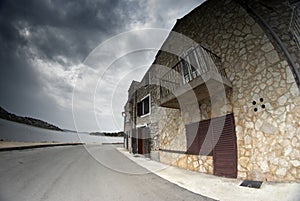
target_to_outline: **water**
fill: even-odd
[[[96,136],[92,136],[88,134],[83,133],[65,132],[44,129],[14,122],[2,119],[0,119],[0,138],[6,141],[25,142],[68,142],[72,143],[72,142],[95,143],[123,143],[123,137],[114,137]]]

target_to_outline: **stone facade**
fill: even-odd
[[[255,1],[249,6],[257,12],[250,12],[243,1],[218,0],[209,0],[178,21],[174,27],[173,31],[184,35],[219,56],[226,74],[232,85],[231,89],[226,91],[226,100],[218,100],[218,94],[200,100],[195,104],[185,104],[179,109],[164,108],[159,106],[160,93],[159,86],[159,74],[153,66],[157,65],[172,67],[178,62],[178,56],[162,51],[158,53],[154,62],[149,71],[152,77],[153,87],[139,91],[141,97],[147,93],[151,93],[151,115],[142,119],[137,119],[137,124],[147,124],[150,128],[153,141],[152,149],[159,152],[159,160],[168,164],[191,170],[213,174],[213,156],[191,155],[184,153],[187,149],[185,125],[207,119],[233,113],[235,122],[235,129],[237,141],[237,162],[238,178],[244,179],[270,181],[300,181],[300,101],[299,90],[296,73],[299,69],[300,51],[292,41],[290,33],[285,26],[289,24],[292,8],[284,1],[276,1],[271,5],[262,1],[263,6],[259,6],[259,2]],[[188,48],[191,44],[176,46],[174,38],[171,33],[161,49],[175,50],[179,53]],[[286,51],[292,56],[287,60],[287,53],[283,53],[282,47],[274,37],[274,33],[283,43]],[[267,12],[265,8],[272,8],[274,12]],[[265,23],[270,24],[269,28],[264,26]],[[177,151],[172,153],[163,150]],[[212,107],[212,99],[216,100]],[[217,104],[217,110],[212,110]],[[263,24],[261,18],[266,19]],[[273,35],[269,33],[274,29]]]
[[[125,124],[124,128],[125,132],[130,133],[129,138],[129,145],[133,144],[131,140],[134,135],[135,130],[141,127],[145,127],[149,128],[151,142],[151,146],[150,157],[155,160],[159,160],[159,117],[160,113],[165,109],[158,106],[159,88],[158,81],[156,76],[155,67],[151,67],[140,82],[134,81],[131,86],[128,92],[129,95],[128,100],[124,108],[125,112],[125,119],[131,119],[129,124]],[[150,113],[146,115],[141,116],[137,116],[137,102],[141,101],[145,96],[150,96]],[[129,147],[129,151],[132,152],[132,147],[133,146]],[[129,102],[131,106],[129,110]]]
[[[124,131],[125,135],[124,142],[125,148],[127,148],[131,153],[133,152],[132,147],[132,139],[134,136],[134,130],[136,122],[135,119],[135,113],[136,115],[135,108],[136,103],[135,92],[138,87],[139,83],[140,82],[135,81],[133,81],[128,91],[128,100],[125,105],[124,108]]]

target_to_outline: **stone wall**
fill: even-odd
[[[132,81],[132,82],[128,91],[128,100],[125,105],[124,108],[125,115],[124,120],[125,120],[124,125],[124,130],[125,134],[128,134],[128,149],[131,154],[133,152],[132,147],[132,138],[134,133],[135,123],[136,123],[135,118],[136,110],[135,112],[136,106],[135,108],[136,102],[136,95],[135,93],[140,83],[136,81]]]
[[[132,127],[130,111],[131,109],[129,101],[127,101],[124,107],[125,116],[124,117],[124,131],[125,135],[129,136],[128,137],[127,139],[128,143],[128,147],[126,147],[126,141],[125,142],[124,147],[128,149],[131,153],[132,150],[129,148],[131,148],[130,144],[131,146],[131,140],[130,135],[131,137],[131,131]],[[126,138],[124,139],[126,140]]]
[[[232,111],[235,117],[238,152],[238,177],[244,179],[279,181],[300,181],[300,173],[299,149],[300,141],[300,104],[299,91],[285,57],[273,44],[272,40],[261,25],[254,20],[236,1],[223,1],[212,0],[205,3],[177,22],[173,30],[183,34],[220,56],[227,75],[233,86],[231,92],[227,94],[228,98],[228,104],[219,107],[223,110],[220,114]],[[160,116],[160,147],[175,150],[186,150],[184,124],[189,121],[197,121],[207,118],[211,118],[208,100],[199,103],[201,114],[195,118],[188,113],[166,109],[164,115]],[[161,152],[161,161],[181,167],[189,167],[190,160],[187,155]],[[162,52],[158,54],[155,62],[162,65],[171,66],[176,62],[176,57]],[[164,46],[172,49],[172,41],[169,37]],[[209,165],[204,166],[204,168],[209,169]],[[212,158],[204,158],[208,161]],[[194,170],[198,170],[195,164]]]
[[[292,33],[292,29],[291,25],[292,21],[291,21],[293,16],[297,10],[300,16],[299,9],[300,8],[296,9],[296,5],[291,5],[286,1],[279,0],[265,1],[263,2],[256,0],[252,1],[250,6],[255,12],[258,15],[266,21],[274,33],[276,34],[283,44],[284,48],[286,48],[290,54],[291,60],[295,65],[296,70],[300,73],[300,52],[295,41],[295,39]],[[274,45],[279,54],[284,55],[282,51],[282,47],[278,46],[275,40],[270,37],[271,41]],[[300,79],[299,81],[298,86],[300,86]],[[271,36],[269,32],[266,33]],[[292,71],[295,70],[291,68]]]
[[[292,73],[289,63],[274,39],[262,24],[245,10],[237,1],[225,0],[209,0],[178,21],[172,30],[193,40],[192,42],[178,35],[171,33],[157,55],[153,65],[149,68],[150,76],[150,86],[144,86],[147,76],[144,77],[137,92],[137,101],[150,93],[151,99],[151,115],[137,118],[137,125],[147,125],[150,129],[152,141],[151,151],[160,153],[160,161],[172,165],[191,170],[213,174],[213,157],[182,154],[187,150],[185,125],[191,123],[231,113],[234,114],[236,130],[238,155],[238,178],[254,180],[285,181],[300,181],[300,100],[299,91]],[[232,89],[226,92],[226,101],[218,100],[218,94],[190,105],[183,105],[181,109],[171,109],[159,107],[160,92],[158,79],[167,70],[160,68],[155,68],[159,65],[170,68],[178,62],[178,56],[181,52],[196,44],[200,44],[220,57],[223,66],[232,85]],[[280,10],[279,14],[269,13],[259,7],[254,7],[276,31],[288,48],[299,68],[299,50],[295,49],[288,31],[284,28],[290,15],[290,9],[286,6],[281,9],[278,3],[274,8]],[[163,150],[172,150],[178,153],[171,153]],[[215,105],[211,104],[212,99],[216,100]],[[287,5],[286,0],[283,5]]]
[[[196,171],[209,174],[213,174],[213,161],[212,156],[205,156],[195,155],[181,154],[165,152],[161,151],[160,154],[160,160],[167,164],[194,171]]]
[[[185,133],[185,125],[184,125],[182,116],[180,110],[176,109],[166,109],[161,113],[160,117],[159,126],[160,148],[163,149],[178,151],[186,151],[187,147],[186,146],[186,140],[185,135],[182,134]]]
[[[151,148],[150,155],[151,159],[155,160],[159,160],[159,125],[159,117],[164,108],[159,107],[159,85],[158,83],[156,70],[155,66],[151,66],[141,81],[141,83],[136,91],[137,95],[137,102],[141,101],[145,96],[150,95],[150,114],[145,116],[137,117],[136,121],[136,125],[137,127],[146,126],[149,128],[151,141]]]

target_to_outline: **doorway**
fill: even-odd
[[[138,153],[141,154],[150,154],[150,150],[151,146],[150,144],[151,142],[149,128],[147,127],[140,127],[136,130],[138,130]]]
[[[212,119],[213,127],[213,142],[217,144],[215,146],[213,149],[213,157],[214,175],[219,176],[233,178],[237,178],[237,151],[236,138],[234,118],[233,114],[229,114],[225,116]]]

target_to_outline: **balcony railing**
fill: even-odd
[[[173,94],[177,89],[186,84],[199,77],[202,77],[209,73],[213,72],[222,76],[220,77],[226,78],[225,72],[221,64],[221,59],[216,55],[202,46],[197,46],[197,47],[189,49],[185,55],[181,57],[180,61],[171,68],[168,72],[164,74],[160,80],[161,88],[161,99]]]
[[[294,40],[297,45],[299,50],[300,50],[300,16],[299,12],[300,14],[300,9],[299,5],[297,6],[295,6],[293,10],[292,16],[290,24],[290,32],[292,33]]]

